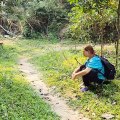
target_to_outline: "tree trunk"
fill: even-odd
[[[103,56],[103,50],[104,46],[103,42],[101,42],[101,56]]]
[[[120,32],[120,0],[119,0],[117,14],[118,14],[117,23],[117,28],[118,34],[118,38],[116,42],[116,70],[118,68],[118,64],[119,50],[119,46]]]
[[[101,56],[103,56],[104,44],[103,38],[103,34],[102,29],[100,35],[101,36],[99,36],[101,44]]]
[[[13,36],[14,34],[11,32],[7,30],[1,25],[0,24],[0,28],[1,28],[9,35]]]

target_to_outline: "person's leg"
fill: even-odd
[[[103,80],[101,80],[98,78],[96,78],[94,82],[100,85],[101,84],[103,83]]]
[[[97,79],[99,79],[97,78],[97,73],[92,70],[87,75],[85,75],[82,77],[83,78],[83,82],[85,87],[81,89],[81,91],[87,91],[88,89],[91,86],[91,82],[96,82]],[[98,82],[98,81],[97,82]]]
[[[91,87],[91,82],[97,83],[100,84],[102,83],[102,81],[98,79],[98,76],[96,71],[92,70],[86,75],[85,75],[82,77],[83,81],[85,87],[80,90],[85,91],[87,91],[89,87],[90,85]],[[80,66],[80,68],[77,72],[81,71],[81,70],[85,69],[85,65],[81,65],[83,66]]]
[[[84,76],[82,77],[84,85],[85,86],[89,87],[90,85],[90,81],[89,76]]]
[[[87,87],[81,89],[82,93],[83,92],[88,90],[87,86],[89,86],[89,79],[88,81],[86,74],[83,78],[82,76],[84,85],[85,86]],[[84,68],[85,70],[85,65],[84,65],[80,66],[80,67],[76,72],[76,73],[83,70]]]
[[[88,91],[90,85],[90,81],[89,76],[86,75],[82,77],[84,85],[84,87],[80,90],[83,92]]]

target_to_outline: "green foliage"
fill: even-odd
[[[31,38],[37,39],[41,37],[41,34],[40,33],[35,31],[36,30],[31,30],[31,28],[27,25],[25,25],[23,34],[24,36],[24,37],[32,39]]]
[[[1,17],[6,18],[10,20],[10,19],[15,20],[19,20],[20,18],[20,20],[24,18],[25,12],[25,6],[27,6],[28,2],[29,1],[31,0],[16,0],[18,1],[14,0],[1,0],[0,4],[1,8],[0,11],[1,9]],[[22,13],[24,14],[21,14]]]
[[[4,46],[4,49],[0,48],[0,119],[3,120],[12,120],[16,119],[23,120],[34,120],[32,119],[41,120],[59,120],[59,118],[56,114],[51,111],[50,106],[45,103],[38,95],[37,93],[33,91],[33,90],[26,81],[18,70],[17,61],[18,53],[19,53],[17,49],[11,45],[9,46]]]
[[[76,38],[74,39],[87,40],[85,39],[90,40],[94,42],[101,42],[101,40],[105,42],[112,41],[116,41],[117,37],[116,23],[117,13],[117,7],[118,1],[114,0],[110,1],[106,0],[101,1],[101,0],[96,1],[92,0],[82,1],[69,0],[69,1],[71,4],[75,4],[73,8],[71,13],[69,13],[70,21],[70,31],[71,37]]]
[[[50,106],[46,105],[42,99],[38,97],[36,93],[33,93],[33,91],[29,86],[28,88],[28,84],[24,82],[24,80],[19,74],[19,77],[15,78],[17,76],[13,77],[13,76],[9,78],[7,75],[7,79],[5,76],[0,76],[0,82],[1,88],[0,97],[1,95],[0,102],[0,119],[4,120],[9,119],[19,119],[23,120],[25,119],[27,120],[32,119],[30,120],[35,119],[40,120],[38,119],[49,120],[59,120],[59,118],[50,110]]]
[[[31,35],[38,32],[39,32],[39,33],[47,36],[48,34],[49,36],[49,32],[54,33],[57,37],[57,35],[59,31],[64,25],[67,21],[67,13],[65,9],[64,10],[64,6],[59,0],[55,1],[57,0],[51,0],[39,1],[35,0],[34,2],[30,2],[29,5],[30,5],[27,11],[28,11],[28,16],[27,21],[25,25],[27,28],[24,33],[25,37],[34,37],[34,35]],[[38,36],[37,33],[36,36]]]
[[[15,27],[18,27],[19,30],[25,37],[30,38],[36,38],[39,36],[47,36],[50,34],[48,33],[52,33],[57,36],[58,36],[59,31],[63,28],[66,23],[68,23],[67,16],[67,11],[68,11],[65,7],[69,6],[66,4],[69,4],[64,1],[54,0],[33,0],[35,1],[30,0],[24,1],[26,0],[6,0],[4,1],[0,1],[0,15],[1,13],[0,20],[0,24],[9,31],[14,32]]]

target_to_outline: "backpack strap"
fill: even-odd
[[[101,73],[105,78],[105,76],[100,70],[96,69],[95,70],[99,73]]]
[[[106,79],[105,74],[103,74],[100,70],[96,69],[95,70],[99,73],[101,73]],[[101,60],[100,56],[96,54],[96,57],[97,55],[100,59]],[[102,61],[100,62],[102,63]],[[102,64],[102,65],[103,65],[104,64]]]
[[[94,68],[94,70],[101,74],[106,78],[105,75],[106,74],[104,74],[99,70]],[[100,58],[100,60],[101,60],[100,56],[96,54],[94,54]],[[86,66],[87,62],[86,61],[84,65]],[[88,61],[89,63],[89,58]],[[102,63],[102,61],[100,62]],[[103,65],[104,64],[102,64],[102,65]]]

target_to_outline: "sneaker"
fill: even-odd
[[[80,90],[83,92],[84,92],[88,91],[88,87],[85,87]]]
[[[81,82],[80,87],[81,88],[85,87],[83,82],[82,84]]]

